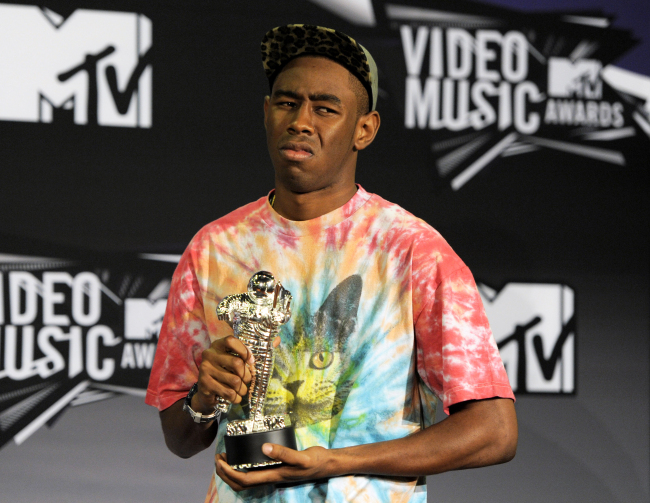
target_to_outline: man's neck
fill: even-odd
[[[305,193],[295,193],[277,184],[275,189],[273,207],[275,211],[288,220],[297,221],[304,221],[313,219],[335,210],[344,205],[354,196],[357,190],[357,185],[353,183],[339,188],[335,188],[329,187],[316,191]]]

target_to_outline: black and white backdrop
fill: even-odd
[[[278,0],[274,2],[145,1],[0,2],[0,501],[25,502],[203,501],[213,463],[211,449],[190,460],[177,459],[165,449],[156,411],[142,403],[173,269],[187,242],[202,225],[268,192],[274,183],[262,125],[262,100],[268,90],[259,55],[259,40],[269,28],[294,21],[336,27],[363,42],[379,65],[381,129],[374,145],[360,156],[357,182],[428,221],[445,236],[475,274],[516,397],[521,439],[516,459],[506,465],[429,477],[429,501],[541,501],[647,502],[650,482],[648,223],[647,172],[650,152],[650,6],[646,0],[452,0]]]

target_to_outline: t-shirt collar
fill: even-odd
[[[286,219],[276,212],[271,206],[269,200],[269,196],[275,191],[271,191],[265,199],[265,206],[262,210],[262,217],[267,224],[272,227],[272,231],[284,234],[299,235],[316,234],[327,228],[337,225],[346,220],[358,210],[370,199],[372,195],[365,191],[361,186],[357,184],[358,189],[354,196],[342,206],[330,212],[313,219],[304,221],[294,221]]]

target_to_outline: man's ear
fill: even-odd
[[[270,104],[270,96],[266,95],[264,99],[264,107],[263,105],[264,111],[264,126],[266,130],[267,119],[269,106]]]
[[[372,143],[377,133],[380,126],[380,117],[378,111],[372,111],[360,117],[357,122],[355,137],[354,148],[357,150],[362,150]]]

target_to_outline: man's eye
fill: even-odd
[[[317,107],[317,109],[316,109],[319,113],[323,113],[327,114],[334,113],[334,110],[327,107]]]

